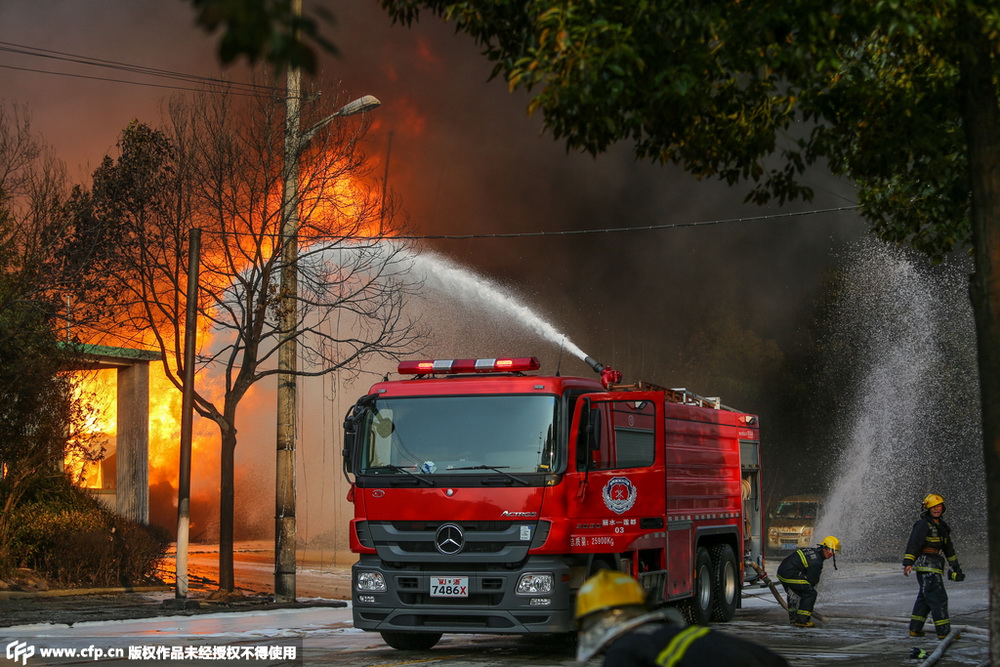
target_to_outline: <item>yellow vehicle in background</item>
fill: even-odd
[[[815,546],[818,540],[814,535],[814,529],[821,507],[821,497],[817,495],[796,495],[783,498],[772,513],[768,514],[767,547],[770,552],[788,552],[799,548]]]

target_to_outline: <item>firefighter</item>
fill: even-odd
[[[950,534],[950,528],[942,517],[945,510],[944,499],[940,494],[930,493],[923,500],[921,517],[913,524],[902,562],[904,575],[908,577],[911,571],[916,571],[919,588],[910,619],[909,632],[910,637],[921,637],[925,634],[923,628],[929,612],[933,615],[935,628],[938,639],[944,639],[950,631],[947,594],[944,587],[944,574],[946,559],[951,571],[949,578],[954,581],[962,581],[965,577],[958,560]]]
[[[619,571],[601,570],[586,581],[577,594],[576,617],[579,629],[577,660],[583,663],[604,650],[603,667],[643,667],[662,666],[689,667],[709,665],[725,665],[733,667],[788,667],[787,661],[779,655],[760,645],[701,626],[686,626],[677,609],[671,608],[650,611],[643,589],[633,577]]]
[[[777,575],[785,590],[788,598],[788,610],[790,623],[798,627],[814,627],[812,612],[817,596],[816,587],[819,582],[825,560],[832,558],[836,570],[836,552],[840,550],[840,542],[835,536],[827,536],[816,547],[799,549],[785,557],[777,569]]]

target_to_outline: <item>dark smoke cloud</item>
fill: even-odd
[[[414,27],[389,26],[375,3],[342,4],[334,36],[345,57],[328,63],[327,80],[341,80],[354,95],[372,93],[384,100],[375,140],[384,148],[388,131],[394,131],[389,181],[401,194],[417,230],[430,234],[598,229],[745,217],[852,204],[850,187],[819,171],[811,180],[818,193],[815,203],[763,209],[742,202],[746,190],[714,182],[698,182],[677,168],[635,163],[629,146],[620,145],[598,158],[571,153],[542,131],[541,118],[526,116],[526,95],[509,93],[503,80],[487,81],[491,68],[470,39],[428,15]],[[853,214],[839,214],[681,230],[538,239],[434,242],[436,248],[514,286],[549,314],[592,356],[669,384],[670,350],[719,313],[734,313],[748,326],[785,339],[804,301],[810,300],[832,250],[865,229]],[[420,125],[410,128],[412,110],[419,110]]]

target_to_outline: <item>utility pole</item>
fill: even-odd
[[[365,112],[381,105],[374,96],[365,96],[351,102],[304,132],[300,128],[301,102],[301,69],[290,65],[286,73],[286,82],[281,240],[281,268],[279,298],[279,339],[277,387],[276,485],[274,597],[276,602],[293,602],[296,596],[296,474],[297,344],[299,310],[297,296],[298,288],[299,170],[300,156],[316,133],[336,118]],[[293,0],[293,11],[298,16],[302,10],[302,0]]]
[[[282,264],[279,297],[279,342],[277,383],[275,574],[274,594],[277,602],[295,601],[296,533],[295,461],[297,386],[297,322],[298,198],[299,158],[301,142],[300,127],[301,69],[291,65],[286,74],[285,122],[281,240],[282,244]],[[301,12],[301,0],[293,0],[295,13]]]
[[[197,329],[198,284],[199,280],[201,228],[192,228],[189,233],[189,257],[184,348],[184,358],[180,448],[178,483],[178,509],[175,571],[176,585],[175,594],[176,606],[186,606],[188,593],[188,555],[190,508],[190,481],[193,419],[195,362]]]

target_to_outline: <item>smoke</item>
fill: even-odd
[[[763,209],[742,202],[746,190],[711,181],[698,181],[677,168],[635,162],[629,145],[617,145],[598,158],[567,152],[564,146],[543,132],[541,117],[526,115],[527,95],[509,92],[503,80],[488,81],[491,68],[471,39],[431,16],[425,15],[414,27],[390,26],[377,4],[344,3],[338,7],[338,24],[333,34],[344,56],[326,63],[325,82],[341,81],[352,97],[371,93],[383,100],[371,138],[373,156],[388,157],[388,185],[400,195],[416,233],[442,234],[599,229],[749,217],[854,203],[851,187],[819,171],[810,178],[818,196],[813,203]],[[865,225],[849,212],[797,219],[739,223],[680,230],[496,240],[431,241],[433,248],[504,284],[513,284],[589,354],[626,372],[662,384],[691,384],[696,378],[674,377],[676,349],[721,313],[737,313],[745,326],[768,337],[793,338],[789,325],[813,295],[832,252],[861,234]]]

